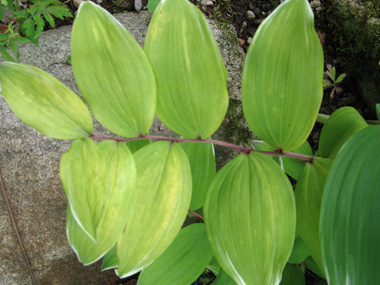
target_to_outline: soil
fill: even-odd
[[[280,4],[280,0],[214,0],[212,6],[206,6],[202,5],[200,0],[190,0],[202,10],[207,17],[225,23],[233,24],[236,30],[239,42],[244,51],[247,51],[250,42],[261,22]],[[324,94],[323,100],[320,112],[329,115],[337,109],[344,106],[351,106],[355,108],[362,114],[365,119],[375,119],[369,112],[368,108],[362,99],[358,97],[353,85],[348,76],[338,87],[335,93],[331,93],[332,88],[326,88]],[[327,22],[323,15],[323,11],[329,8],[324,6],[325,2],[321,0],[321,7],[314,9],[315,15],[315,26],[323,47],[325,58],[325,71],[328,64],[335,67],[338,75],[345,71],[340,69],[339,61],[339,56],[336,51],[334,43],[330,35],[329,27]],[[126,11],[132,11],[136,12],[134,8],[134,0],[103,0],[100,5],[111,13],[116,13]],[[320,132],[322,125],[317,123],[308,140],[314,150],[316,150]],[[319,284],[320,278],[306,268],[305,275],[307,284]],[[63,20],[58,20],[56,25],[72,24],[74,18],[66,18]],[[122,281],[121,284],[134,284],[135,276]],[[248,20],[246,14],[248,10],[253,11],[255,15],[254,19]],[[77,9],[72,2],[65,1],[74,14]],[[202,277],[205,281],[213,278],[211,272]],[[146,6],[148,0],[144,0],[142,5]],[[197,282],[193,284],[206,284],[206,282]],[[327,75],[324,76],[327,80]]]

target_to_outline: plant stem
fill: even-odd
[[[319,113],[318,113],[317,117],[316,122],[324,124],[326,123],[330,116],[328,115],[323,114]]]
[[[320,123],[325,124],[330,117],[329,115],[319,113],[317,116],[316,122]],[[366,120],[367,124],[372,125],[380,125],[380,121],[378,120]]]
[[[20,246],[26,263],[32,280],[32,284],[37,284],[36,280],[31,267],[30,261],[23,243],[18,230],[14,217],[12,213],[10,205],[4,183],[3,182],[1,171],[0,172],[0,186],[3,197],[11,222],[14,231],[17,239]]]
[[[305,160],[311,163],[315,157],[306,155],[290,152],[285,152],[285,153],[280,150],[274,151],[262,151],[243,147],[226,142],[210,139],[185,139],[175,138],[160,136],[142,135],[138,137],[130,138],[118,138],[102,136],[92,135],[88,138],[95,139],[108,140],[112,140],[120,142],[126,142],[147,139],[153,140],[157,140],[161,141],[161,140],[180,143],[210,143],[224,147],[238,150],[248,155],[251,152],[256,152],[264,154],[271,156],[279,156],[288,157],[296,159]]]
[[[203,220],[204,220],[204,217],[193,211],[191,211],[189,210],[188,212],[193,215]]]

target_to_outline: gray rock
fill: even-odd
[[[314,0],[310,2],[311,9],[312,8],[317,8],[321,6],[321,2],[318,0]]]
[[[202,0],[201,3],[201,5],[210,7],[211,6],[215,5],[214,4],[211,0]]]
[[[2,97],[0,97],[0,167],[14,216],[31,263],[32,270],[37,280],[37,284],[116,284],[118,279],[112,270],[101,273],[100,262],[90,266],[84,266],[79,262],[67,241],[65,225],[67,201],[59,179],[59,163],[61,155],[68,150],[71,141],[61,141],[48,138],[21,122],[9,108]],[[67,62],[70,56],[70,46],[71,26],[67,26],[45,32],[40,37],[40,49],[31,44],[20,45],[22,63],[34,65],[52,74],[79,95],[71,67]],[[31,284],[29,273],[20,248],[16,241],[3,199],[0,199],[0,236],[2,247],[0,254],[0,268],[1,284]],[[212,29],[219,44],[229,73],[228,87],[232,99],[240,100],[240,84],[244,55],[237,41],[236,33],[231,25],[223,31],[211,22]],[[131,13],[116,14],[116,18],[130,31],[142,46],[150,18],[150,13],[142,10],[139,14]],[[156,119],[151,130],[151,134],[170,136],[176,136]],[[236,154],[226,149],[216,147],[219,167]],[[96,122],[94,132],[100,135],[112,135]],[[225,133],[219,131],[213,138],[220,139],[225,138]]]
[[[256,17],[253,11],[249,10],[247,12],[246,10],[245,16],[248,21],[253,21]]]

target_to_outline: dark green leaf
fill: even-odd
[[[36,129],[47,136],[58,139],[74,139],[87,137],[92,133],[93,129],[92,118],[86,107],[79,97],[55,78],[47,73],[35,67],[21,64],[11,63],[1,63],[0,70],[1,93],[12,110],[23,122]]]
[[[192,196],[192,200],[190,206],[190,210],[194,211],[202,207],[204,203],[208,188],[212,181],[215,176],[216,170],[214,147],[212,143],[184,143],[180,145],[185,151],[189,160],[192,174],[193,188]]]
[[[45,14],[44,17],[48,22],[50,25],[50,26],[54,28],[55,24],[54,18],[49,14]]]
[[[37,15],[34,15],[33,18],[37,27],[36,28],[36,32],[34,38],[38,38],[41,34],[44,28],[45,23],[42,17]]]
[[[281,273],[291,253],[295,236],[295,206],[293,190],[287,177],[278,165],[268,156],[258,153],[252,153],[248,156],[243,154],[228,163],[219,171],[209,189],[204,208],[205,222],[210,243],[213,249],[214,254],[222,268],[239,284],[275,284],[281,277]]]
[[[136,137],[147,132],[150,128],[153,122],[156,104],[156,88],[154,75],[148,59],[140,46],[132,36],[114,17],[101,7],[88,1],[81,4],[73,27],[71,50],[73,71],[81,93],[88,104],[93,114],[102,125],[116,134],[126,137]]]
[[[147,7],[150,12],[153,13],[160,2],[162,0],[149,0],[148,5]]]
[[[305,142],[314,125],[323,96],[323,51],[318,37],[315,31],[313,13],[307,0],[289,0],[284,2],[271,13],[259,27],[249,48],[243,72],[242,85],[242,96],[243,110],[249,126],[256,135],[265,141],[274,149],[281,149],[285,152],[294,150]]]
[[[143,270],[138,279],[138,284],[144,285],[159,284],[165,285],[170,284],[192,284],[202,273],[211,259],[213,255],[211,248],[207,239],[206,230],[204,224],[194,224],[182,229],[172,243],[163,254],[158,257],[153,263]]]
[[[10,55],[5,47],[0,47],[0,51],[1,55],[3,58],[4,59],[7,61],[12,62],[16,62],[16,60]],[[0,80],[1,82],[1,78]]]
[[[238,284],[223,270],[221,270],[220,273],[212,284],[215,285],[233,285]]]
[[[379,244],[380,238],[380,229],[379,225],[380,215],[380,126],[372,126],[363,129],[354,135],[343,145],[334,162],[329,173],[324,191],[321,210],[320,232],[322,251],[328,283],[333,284],[380,284],[380,248]]]
[[[380,120],[380,104],[376,104],[376,112],[378,120]]]
[[[305,280],[304,273],[299,265],[293,265],[287,264],[282,274],[282,279],[280,285],[306,285]]]
[[[305,264],[311,271],[317,275],[322,278],[325,278],[321,271],[320,270],[317,264],[311,256],[309,256],[304,262]]]
[[[362,129],[368,126],[366,122],[360,114],[352,107],[342,107],[333,113],[329,118],[322,129],[320,137],[319,147],[317,154],[318,156],[334,159],[344,144],[346,143],[349,138]]]
[[[105,255],[102,264],[102,268],[101,266],[102,271],[111,269],[119,267],[118,266],[117,249],[117,245],[115,244],[113,248]]]
[[[168,128],[186,138],[206,138],[211,136],[220,125],[226,113],[228,104],[227,79],[228,75],[218,46],[204,16],[199,9],[187,0],[165,0],[159,4],[151,20],[145,43],[145,51],[149,58],[156,76],[157,84],[157,116]]]
[[[288,263],[300,263],[304,261],[310,254],[308,249],[306,245],[299,235],[297,236],[294,242],[293,249],[290,257],[289,258]]]

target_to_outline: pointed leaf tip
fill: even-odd
[[[72,64],[75,77],[82,95],[88,104],[93,114],[102,125],[116,134],[126,137],[136,137],[148,131],[153,123],[156,106],[156,84],[152,68],[143,50],[130,33],[108,12],[94,3],[88,1],[81,4],[73,27],[71,47]]]
[[[4,62],[0,66],[0,74],[1,92],[4,98],[12,110],[23,122],[39,131],[45,135],[57,139],[76,139],[88,137],[93,131],[93,125],[91,116],[85,105],[78,96],[58,80],[44,71],[36,67],[17,63]]]
[[[284,151],[291,151],[300,146],[307,138],[310,133],[315,122],[322,99],[323,91],[323,52],[320,42],[313,25],[314,19],[308,0],[287,0],[274,10],[259,27],[248,50],[242,78],[242,96],[243,110],[249,126],[256,135],[266,142],[274,149],[280,149]]]

